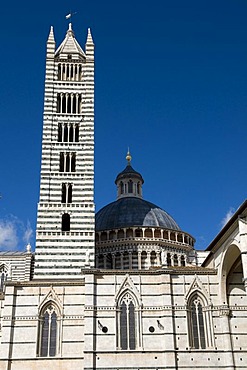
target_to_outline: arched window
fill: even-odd
[[[7,274],[4,268],[1,268],[0,271],[0,293],[4,292],[5,284],[5,283],[7,279]]]
[[[74,140],[75,142],[79,142],[79,126],[77,123],[75,126],[75,135]]]
[[[62,125],[60,122],[58,125],[58,142],[62,142]]]
[[[60,155],[60,160],[59,171],[62,172],[75,172],[76,162],[76,156],[74,152],[66,152],[68,153],[61,152]]]
[[[141,190],[140,182],[138,182],[137,185],[137,194],[140,194],[140,188]]]
[[[64,183],[62,183],[62,197],[61,202],[64,203],[72,203],[72,184]]]
[[[169,253],[167,253],[167,266],[171,266],[171,254]]]
[[[205,319],[203,309],[204,304],[200,296],[196,293],[194,293],[189,302],[189,319],[190,341],[190,345],[192,348],[199,349],[204,349],[206,348],[205,325]]]
[[[68,213],[64,213],[62,216],[62,231],[70,231],[70,215]]]
[[[130,180],[128,182],[128,193],[133,193],[133,182],[134,181]]]
[[[122,180],[120,183],[120,194],[123,194],[124,192],[124,186]]]
[[[136,319],[135,306],[133,298],[128,292],[127,294],[125,294],[121,301],[120,308],[120,348],[123,350],[132,350],[136,349]]]
[[[57,355],[58,351],[58,345],[59,343],[58,338],[59,334],[58,319],[58,308],[52,303],[50,303],[44,307],[40,314],[39,321],[39,342],[38,355],[42,357],[52,357]]]

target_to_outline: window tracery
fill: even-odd
[[[3,293],[3,291],[4,293],[5,283],[7,279],[8,274],[7,274],[6,270],[2,265],[2,268],[0,268],[0,293]]]
[[[188,303],[188,318],[189,340],[189,344],[191,348],[198,349],[204,349],[209,348],[213,346],[213,338],[212,334],[213,334],[211,313],[208,306],[206,305],[206,301],[204,297],[197,291],[190,296]]]
[[[39,342],[39,348],[38,352],[39,356],[44,357],[53,357],[57,355],[58,351],[58,343],[59,343],[58,339],[59,335],[58,318],[58,310],[55,304],[51,303],[47,304],[41,312],[39,319],[39,335],[40,333]]]
[[[122,299],[120,305],[120,321],[119,319],[120,325],[120,348],[123,350],[132,350],[136,349],[136,314],[135,303],[132,296],[128,293],[126,293]]]

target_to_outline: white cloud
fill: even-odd
[[[235,209],[232,207],[230,207],[230,208],[227,212],[223,219],[221,220],[220,225],[222,229],[231,218],[235,212]]]
[[[30,243],[33,232],[32,228],[31,227],[30,221],[28,219],[27,224],[27,225],[25,229],[23,237],[23,241],[27,244]]]
[[[13,220],[0,220],[0,246],[1,250],[12,250],[16,248],[18,244],[17,230],[17,226],[15,221]]]
[[[29,242],[30,244],[33,235],[33,231],[31,227],[30,221],[27,221],[27,223],[25,226],[24,222],[13,215],[9,215],[4,219],[0,219],[0,250],[4,251],[11,250],[9,251],[18,250],[23,250]],[[22,244],[24,240],[24,245]]]

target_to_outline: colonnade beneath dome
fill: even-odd
[[[189,235],[183,232],[166,229],[158,228],[136,227],[131,228],[126,228],[96,232],[96,242],[103,242],[111,240],[115,240],[133,238],[141,238],[162,239],[172,243],[180,243],[188,245],[193,247],[194,243],[194,239]]]
[[[151,268],[165,267],[174,266],[187,266],[187,255],[182,253],[173,252],[162,250],[156,250],[148,251],[144,250],[140,251],[136,250],[108,252],[96,253],[96,268],[108,269],[137,270],[147,270]]]

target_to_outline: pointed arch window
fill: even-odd
[[[40,314],[39,321],[39,336],[38,355],[42,357],[53,357],[57,355],[58,351],[58,347],[59,341],[58,342],[59,332],[59,319],[58,310],[55,304],[50,303],[44,307]]]
[[[5,283],[7,279],[7,274],[6,270],[2,265],[2,268],[0,270],[0,293],[3,293],[4,292],[5,284]]]
[[[128,291],[122,298],[119,303],[118,332],[118,338],[119,342],[118,347],[122,350],[135,350],[137,346],[139,334],[137,315],[136,303],[132,295]]]
[[[211,313],[207,306],[205,306],[205,300],[202,295],[197,292],[195,292],[190,298],[188,302],[188,317],[189,339],[189,343],[191,348],[198,349],[205,349],[213,346],[213,334]]]

